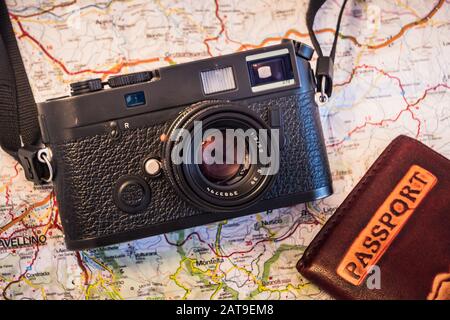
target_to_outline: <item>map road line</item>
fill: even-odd
[[[42,200],[33,204],[20,215],[5,225],[1,227],[0,228],[0,234],[4,233],[5,232],[11,227],[17,223],[20,222],[27,216],[37,207],[41,206],[48,202],[51,198],[54,192],[50,192],[48,196],[47,196]]]

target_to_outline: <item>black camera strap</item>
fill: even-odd
[[[48,154],[45,154],[46,150],[40,143],[40,131],[36,104],[32,92],[9,16],[6,4],[4,0],[0,0],[0,144],[2,149],[18,160],[24,170],[26,178],[37,183],[49,182],[53,176]]]
[[[341,6],[335,30],[334,38],[330,53],[327,57],[324,55],[313,29],[313,26],[316,15],[322,6],[327,0],[311,0],[306,15],[306,23],[312,43],[318,55],[318,58],[316,66],[316,78],[318,90],[322,93],[320,98],[322,102],[326,102],[332,93],[333,81],[333,74],[334,62],[336,51],[337,42],[339,35],[339,31],[343,14],[347,0],[344,0]]]
[[[32,145],[38,142],[40,135],[36,105],[28,79],[8,13],[6,5],[4,1],[0,0],[0,116],[0,141],[3,149],[18,159],[17,153],[19,149],[24,146]]]

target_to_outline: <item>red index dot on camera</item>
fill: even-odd
[[[160,139],[161,142],[167,142],[168,140],[168,136],[165,134],[161,134]]]

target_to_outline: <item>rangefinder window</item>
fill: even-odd
[[[228,67],[224,68],[216,69],[201,72],[201,76],[203,88],[204,93],[208,95],[208,94],[212,94],[231,90],[236,89],[232,67]]]
[[[248,56],[246,58],[251,83],[252,91],[257,92],[281,87],[293,84],[295,81],[289,53],[287,50],[277,50],[270,52]]]

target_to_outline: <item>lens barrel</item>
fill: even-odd
[[[271,143],[270,128],[259,116],[244,105],[230,102],[218,101],[204,101],[193,105],[182,112],[172,124],[167,133],[168,140],[164,145],[163,156],[163,164],[168,177],[176,191],[188,202],[205,211],[226,212],[245,209],[261,199],[274,181],[274,175],[263,174],[264,170],[269,164],[260,162],[260,153],[270,154]],[[223,151],[222,155],[215,158],[224,161],[219,163],[206,163],[211,155],[208,150]],[[236,157],[237,145],[234,137],[244,139],[244,151],[239,160]],[[175,163],[172,157],[174,150],[182,150],[183,163]],[[226,137],[221,141],[222,146],[207,132],[214,132]],[[232,141],[228,137],[231,128],[235,134]],[[268,135],[259,135],[260,129],[267,130]],[[200,162],[194,160],[198,153]],[[182,134],[188,132],[188,137]],[[231,158],[232,162],[225,162]]]

